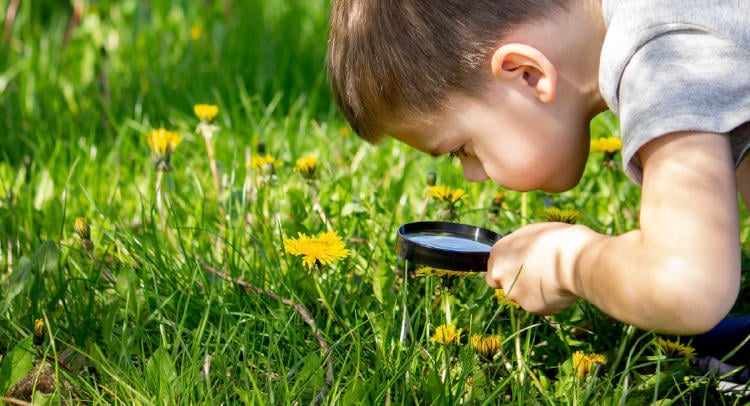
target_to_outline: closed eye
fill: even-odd
[[[463,146],[460,147],[452,151],[451,150],[449,154],[451,158],[452,159],[459,159],[467,156],[468,155]]]

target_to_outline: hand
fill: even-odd
[[[561,223],[536,223],[522,228],[500,239],[492,248],[488,264],[487,279],[489,286],[496,289],[503,288],[507,297],[520,304],[522,308],[529,312],[539,314],[551,314],[559,312],[571,305],[577,297],[573,290],[576,285],[575,270],[578,255],[587,243],[599,235],[586,227]]]

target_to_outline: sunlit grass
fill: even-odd
[[[637,226],[639,190],[621,174],[617,152],[593,152],[581,185],[561,195],[505,191],[492,184],[466,184],[457,163],[422,155],[391,140],[376,148],[357,140],[335,111],[326,87],[322,60],[325,48],[327,2],[252,2],[226,11],[227,2],[186,2],[182,8],[165,1],[131,1],[90,3],[65,47],[61,46],[71,9],[50,3],[44,11],[22,1],[0,64],[0,266],[0,395],[28,394],[35,403],[49,398],[96,404],[310,404],[503,404],[595,404],[699,401],[714,394],[712,380],[700,377],[683,357],[665,357],[656,335],[619,324],[582,301],[555,317],[532,316],[489,289],[480,275],[464,278],[416,277],[415,265],[402,262],[393,250],[399,223],[448,217],[506,234],[527,223],[565,217],[612,235]],[[339,255],[306,262],[284,243],[301,236],[336,235]],[[52,395],[42,391],[12,392],[39,362],[54,379]],[[180,137],[179,147],[166,144],[153,155],[146,134],[163,128]],[[616,122],[605,114],[591,125],[595,137],[615,136]],[[217,106],[211,112],[211,136],[207,138],[195,105]],[[40,346],[31,342],[40,319],[47,331]]]

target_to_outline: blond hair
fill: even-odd
[[[330,21],[330,33],[327,55],[328,78],[337,105],[359,137],[371,143],[379,141],[387,131],[387,122],[402,121],[427,113],[437,114],[446,109],[447,95],[456,93],[470,96],[482,90],[489,79],[489,56],[496,48],[499,40],[520,24],[536,19],[546,18],[565,8],[570,1],[562,0],[333,0]]]

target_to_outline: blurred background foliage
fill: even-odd
[[[302,103],[310,114],[329,115],[334,110],[325,78],[324,62],[329,1],[320,0],[305,1],[205,0],[198,1],[138,0],[63,1],[58,0],[1,0],[0,10],[4,15],[2,28],[3,42],[0,52],[0,153],[4,159],[17,162],[37,147],[37,134],[67,142],[81,134],[104,143],[127,119],[159,125],[169,125],[177,113],[185,115],[198,100],[216,100],[222,94],[222,112],[239,105],[241,95],[251,95],[260,105],[273,106],[273,113],[280,118]]]

